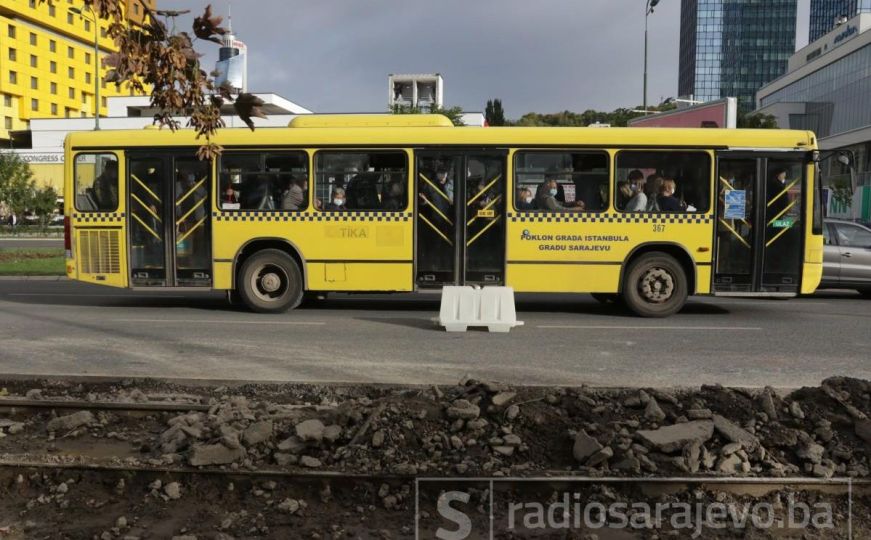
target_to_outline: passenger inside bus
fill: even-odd
[[[348,209],[346,206],[346,190],[340,187],[337,187],[333,189],[332,197],[330,203],[326,205],[326,211],[347,211]]]
[[[660,211],[667,212],[680,212],[687,209],[687,204],[675,196],[677,185],[674,179],[670,178],[666,178],[661,181],[660,194],[657,199]]]
[[[617,198],[616,203],[618,208],[627,208],[628,203],[632,196],[632,189],[628,181],[618,181],[617,186],[617,192],[616,194]]]
[[[291,177],[289,181],[289,185],[283,193],[281,197],[281,210],[300,210],[305,208],[307,195],[307,183],[305,179],[300,177]]]
[[[625,207],[626,212],[642,212],[646,211],[648,202],[647,194],[645,192],[646,182],[643,172],[637,169],[633,169],[627,177],[630,189],[631,195]]]
[[[648,175],[645,184],[644,191],[647,202],[646,211],[649,212],[659,212],[660,210],[658,199],[660,193],[663,180],[661,176],[655,173]]]
[[[557,199],[559,192],[559,185],[555,176],[549,175],[546,178],[544,183],[539,187],[538,194],[536,201],[538,209],[554,212],[581,212],[585,210],[585,204],[583,200],[578,200],[573,203],[567,203],[561,202]]]
[[[392,181],[388,187],[387,194],[383,197],[382,208],[389,211],[397,211],[404,210],[406,205],[403,184],[399,181]]]
[[[526,188],[521,188],[518,192],[518,198],[517,196],[516,206],[518,210],[531,210],[535,209],[534,200],[533,194],[530,189]]]
[[[101,174],[95,180],[93,184],[93,197],[97,205],[97,210],[112,211],[117,210],[118,204],[118,166],[117,161],[113,160],[105,161],[105,166]]]

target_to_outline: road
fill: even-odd
[[[639,319],[615,307],[600,306],[587,295],[519,296],[517,309],[525,325],[506,335],[475,331],[451,335],[435,327],[431,320],[438,312],[438,295],[336,296],[308,308],[280,315],[258,315],[228,306],[220,294],[147,294],[68,282],[0,280],[0,374],[73,375],[318,382],[455,383],[464,375],[519,384],[685,386],[718,383],[726,385],[793,387],[818,384],[823,378],[839,374],[871,379],[871,302],[850,293],[835,293],[791,301],[699,298],[691,300],[683,313],[665,320]]]
[[[45,238],[13,237],[2,237],[0,240],[0,249],[20,249],[43,248],[54,248],[63,249],[64,243],[63,238]]]

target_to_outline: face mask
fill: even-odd
[[[524,200],[527,203],[532,203],[533,199],[532,197],[525,197]]]
[[[437,178],[440,183],[445,183],[447,176],[445,175],[439,175]]]
[[[552,196],[556,196],[558,192],[558,189],[554,188],[552,188],[549,190],[549,194]]]
[[[344,204],[344,200],[342,199],[333,199],[333,204],[337,206],[341,206]]]

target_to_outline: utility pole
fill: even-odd
[[[95,124],[94,131],[100,130],[100,114],[101,98],[100,94],[101,86],[100,63],[99,52],[99,20],[95,13],[91,11],[91,17],[85,17],[83,10],[75,7],[69,7],[69,11],[93,22],[94,28],[94,81],[95,87],[94,91],[95,99]]]
[[[660,0],[646,0],[645,11],[645,21],[644,44],[644,62],[643,85],[643,109],[647,112],[648,80],[648,21],[649,15],[653,13]]]

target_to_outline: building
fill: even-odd
[[[756,91],[766,83],[777,78],[786,71],[787,61],[795,49],[797,0],[682,0],[679,63],[679,95],[702,101],[712,101],[727,97],[737,97],[740,110],[747,111],[754,109]]]
[[[835,28],[844,21],[851,18],[860,13],[865,12],[871,13],[871,0],[811,0],[810,7],[809,38],[809,42],[815,42]]]
[[[857,200],[871,200],[871,178],[871,13],[862,13],[800,50],[789,60],[787,73],[759,90],[757,94],[758,112],[776,116],[779,127],[811,130],[816,133],[821,148],[828,150],[840,149],[851,150],[856,158],[854,163],[855,177],[859,186],[866,186],[856,192]],[[826,184],[841,183],[849,178],[849,171],[833,159],[824,162],[822,171]],[[857,217],[871,218],[871,209],[864,203],[853,207]]]
[[[108,21],[95,20],[88,10],[82,16],[68,10],[74,6],[72,0],[56,0],[52,3],[29,0],[0,0],[0,144],[7,146],[16,132],[25,132],[34,118],[67,118],[93,116],[98,106],[102,116],[107,113],[107,99],[112,96],[129,95],[130,90],[102,82],[106,69],[96,73],[97,65],[102,65],[99,58],[94,58],[95,35],[101,56],[116,50],[113,41],[107,34]],[[126,0],[126,13],[131,22],[141,22],[144,15],[143,4],[154,9],[156,0]],[[95,104],[95,83],[101,84],[101,103]],[[74,7],[82,6],[80,1]]]
[[[35,119],[31,121],[30,129],[27,133],[27,145],[13,150],[29,163],[38,184],[53,186],[61,194],[63,186],[64,140],[67,134],[76,131],[87,131],[93,129],[93,118],[60,118],[58,119]],[[136,96],[134,97],[110,97],[107,101],[107,116],[101,119],[101,130],[118,130],[143,129],[154,124],[153,116],[158,111],[152,107],[148,96]],[[261,108],[268,118],[253,118],[256,128],[286,127],[291,120],[300,114],[311,114],[311,111],[275,94],[254,94],[266,103]],[[236,114],[232,104],[225,104],[222,110],[222,118],[228,128],[248,128]],[[177,118],[182,126],[186,123],[187,118]]]
[[[247,77],[247,47],[244,42],[238,40],[232,30],[232,21],[229,19],[228,31],[222,38],[222,45],[219,51],[219,57],[216,67],[215,83],[219,85],[226,83],[237,93],[246,92],[248,88]]]
[[[388,81],[388,109],[392,110],[395,106],[424,109],[429,109],[434,106],[441,108],[444,102],[443,80],[440,74],[389,74]]]

